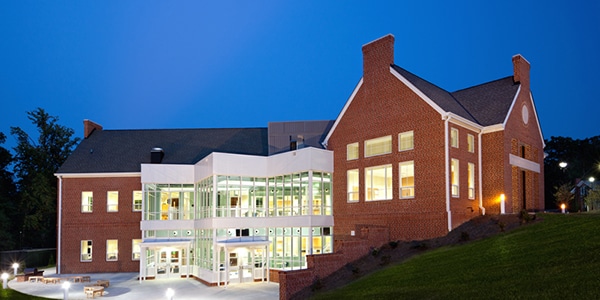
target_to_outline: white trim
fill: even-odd
[[[503,124],[494,124],[496,125],[492,125],[484,127],[481,131],[481,132],[485,134],[490,133],[501,131],[505,130]]]
[[[363,83],[363,79],[362,77],[354,89],[351,95],[347,101],[346,102],[342,110],[336,119],[333,125],[329,131],[327,135],[323,141],[322,144],[326,149],[327,147],[328,141],[335,130],[337,126],[341,120],[349,106],[352,102],[359,90]]]
[[[61,176],[58,176],[59,183],[58,198],[58,216],[57,249],[57,274],[61,274],[61,254],[62,246],[61,248],[62,230],[62,189],[63,185],[62,178]]]
[[[450,123],[458,125],[466,129],[468,129],[477,132],[482,131],[484,127],[471,121],[464,118],[451,112],[446,113],[452,116],[451,120],[450,118]]]
[[[529,95],[532,106],[534,116],[535,118],[537,128],[538,126],[538,130],[542,143],[542,148],[545,148],[545,144],[544,140],[543,135],[538,117],[537,112],[534,101],[533,100],[532,94],[530,91]]]
[[[520,84],[517,91],[515,94],[508,112],[505,117],[505,119],[502,124],[503,128],[506,128],[507,123],[509,118],[511,115],[517,100],[521,90],[521,86]]]
[[[450,172],[449,167],[449,120],[451,117],[450,115],[446,115],[444,124],[445,134],[444,138],[445,158],[445,179],[446,201],[446,210],[448,217],[448,231],[452,231],[452,222],[451,218],[452,218],[450,206],[450,185],[449,176]]]
[[[514,155],[513,154],[509,154],[509,164],[520,168],[539,173],[541,172],[541,169],[540,164]]]
[[[388,37],[388,36],[392,36],[390,37],[395,38],[393,34],[389,33],[388,34],[375,40],[369,42],[365,44],[363,44],[361,48],[373,43],[377,42],[378,41]]]
[[[439,113],[442,117],[448,115],[448,113],[439,106],[427,96],[420,90],[413,85],[413,84],[400,74],[392,67],[390,65],[390,73],[396,77],[398,79],[422,99]]]
[[[482,136],[483,132],[480,132],[478,135],[478,178],[479,202],[479,207],[482,211],[482,215],[485,215],[485,209],[483,206],[483,197],[482,180],[483,182],[482,175]]]
[[[69,178],[109,178],[107,177],[113,178],[117,177],[121,178],[126,177],[141,177],[141,172],[113,172],[111,173],[55,173],[54,175],[58,177]]]

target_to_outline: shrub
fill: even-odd
[[[374,248],[371,248],[371,252],[372,256],[377,256],[379,254],[380,250],[380,249],[376,247],[372,247]]]
[[[391,256],[387,255],[385,255],[381,257],[381,261],[380,265],[383,266],[389,264],[391,260]]]
[[[394,249],[398,246],[398,242],[396,241],[391,241],[390,240],[389,245],[392,249]]]
[[[460,241],[463,242],[468,241],[470,240],[470,236],[468,232],[463,231],[461,232]]]

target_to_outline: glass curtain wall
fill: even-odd
[[[194,205],[194,184],[144,184],[144,190],[146,201],[146,206],[144,216],[144,220],[191,220],[195,218]]]

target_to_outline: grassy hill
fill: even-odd
[[[314,299],[517,299],[557,299],[597,299],[600,295],[600,214],[589,214],[537,214],[541,221],[487,239],[473,242],[458,246],[449,246],[426,252],[400,264],[392,265],[337,290],[316,295]]]

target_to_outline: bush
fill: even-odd
[[[389,264],[391,260],[391,256],[387,255],[385,255],[381,257],[381,261],[380,265],[382,266],[387,265]]]
[[[372,247],[374,248],[371,248],[371,255],[375,257],[376,256],[379,254],[380,250],[380,249],[376,247]]]
[[[389,245],[392,249],[394,249],[398,246],[398,242],[396,241],[391,241],[390,240]]]
[[[461,232],[460,241],[463,242],[468,241],[470,240],[470,236],[468,232],[463,231]]]

